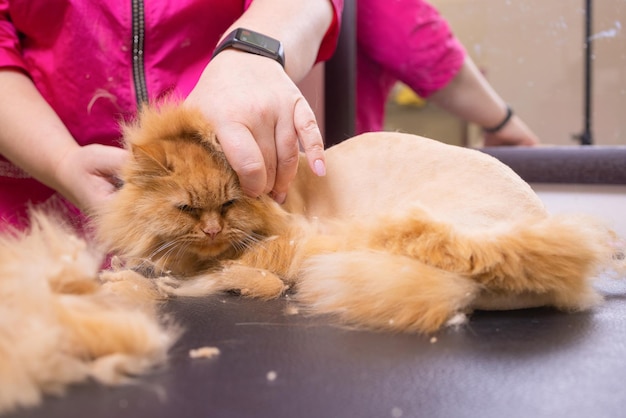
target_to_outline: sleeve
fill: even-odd
[[[315,63],[327,60],[332,56],[336,48],[340,30],[342,10],[343,11],[344,0],[328,0],[331,2],[333,9],[333,18],[331,23],[325,34],[319,49],[317,58]],[[245,0],[244,6],[244,10],[249,7],[253,0]]]
[[[17,30],[11,21],[9,14],[9,4],[8,0],[0,0],[0,68],[5,68],[12,67],[27,72],[25,63],[22,56],[20,40]]]
[[[449,83],[462,67],[466,54],[464,47],[454,35],[448,23],[433,6],[423,0],[398,0],[391,2],[385,2],[378,0],[359,0],[359,7],[357,11],[357,33],[359,50],[372,61],[377,63],[386,71],[415,90],[421,97],[426,98]]]
[[[336,48],[340,30],[342,12],[343,10],[344,0],[331,0],[333,8],[333,19],[322,41],[316,61],[317,62],[328,60],[333,54]]]

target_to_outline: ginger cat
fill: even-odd
[[[298,301],[312,313],[332,314],[340,321],[372,329],[432,333],[456,316],[477,309],[507,309],[547,305],[568,311],[588,308],[601,299],[591,286],[591,278],[611,257],[610,232],[584,218],[550,216],[531,188],[508,167],[482,152],[448,145],[417,136],[398,133],[370,133],[355,137],[327,150],[327,176],[315,177],[303,159],[284,206],[265,196],[250,198],[242,193],[236,175],[222,153],[218,139],[198,110],[170,104],[144,109],[137,123],[125,126],[125,141],[133,156],[121,174],[124,185],[96,219],[101,240],[134,268],[149,266],[164,276],[158,279],[160,290],[170,295],[199,296],[233,289],[249,297],[276,298],[292,287]]]

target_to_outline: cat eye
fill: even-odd
[[[227,208],[229,208],[235,203],[235,199],[232,199],[222,204],[221,208],[222,212],[223,213],[229,209]]]
[[[178,205],[177,208],[179,210],[182,212],[195,216],[196,215],[200,212],[200,209],[189,205],[183,204],[182,205]]]

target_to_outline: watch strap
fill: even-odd
[[[231,48],[273,59],[280,63],[284,68],[285,64],[285,57],[282,42],[273,38],[251,30],[242,28],[237,28],[228,34],[218,45],[212,54],[212,58],[224,50]]]

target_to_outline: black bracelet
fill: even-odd
[[[484,128],[483,126],[483,130],[488,133],[494,133],[500,131],[510,120],[513,115],[513,111],[509,105],[508,104],[506,108],[507,112],[505,117],[497,126],[490,128]]]
[[[212,55],[213,58],[222,51],[228,48],[233,48],[239,50],[273,59],[278,62],[281,66],[285,67],[285,55],[282,43],[278,40],[254,31],[242,28],[238,28],[229,33],[215,49]]]

